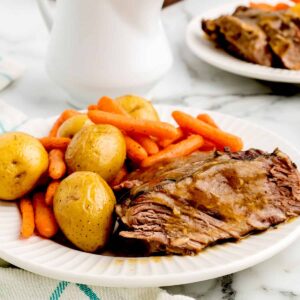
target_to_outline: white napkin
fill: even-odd
[[[24,66],[8,58],[0,56],[0,91],[6,87],[15,80],[21,76],[24,71]]]
[[[45,277],[39,276],[17,268],[5,262],[0,257],[0,300],[20,299],[25,300],[41,300],[45,299],[54,300],[80,299],[101,300],[117,300],[121,299],[126,300],[191,300],[192,298],[180,295],[171,295],[162,289],[158,288],[139,288],[135,289],[113,288],[108,288],[71,283],[64,281],[55,280]],[[26,126],[26,116],[21,112],[10,106],[2,101],[0,101],[0,133],[13,130],[17,130],[18,126],[22,124]],[[33,124],[38,125],[39,120],[35,119]],[[27,126],[32,125],[33,121],[29,121]]]

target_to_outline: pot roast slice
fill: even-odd
[[[130,174],[124,182],[114,188],[120,197],[116,210],[122,230],[119,234],[123,238],[143,240],[150,254],[156,253],[175,254],[196,254],[206,247],[217,242],[231,240],[237,240],[253,232],[265,230],[271,226],[281,223],[300,214],[300,177],[295,164],[283,153],[277,149],[272,153],[265,153],[259,150],[252,149],[247,151],[234,153],[196,153],[183,158],[166,161],[144,170],[139,170]]]
[[[224,49],[236,56],[257,64],[276,67],[282,67],[293,70],[300,70],[300,17],[288,10],[283,10],[274,12],[270,12],[244,6],[239,6],[232,15],[227,15],[211,20],[202,20],[202,28],[207,35]]]
[[[268,45],[267,36],[261,28],[250,18],[242,19],[234,15],[225,15],[213,20],[202,20],[202,29],[209,37],[227,51],[233,55],[253,63],[268,66],[272,66],[272,55]]]
[[[248,23],[254,23],[260,27],[267,36],[268,43],[274,55],[274,64],[280,67],[284,67],[288,69],[296,70],[300,70],[300,17],[290,11],[283,10],[275,12],[266,12],[256,9],[241,6],[237,8],[233,15],[238,18]]]

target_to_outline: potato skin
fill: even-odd
[[[76,172],[70,175],[61,182],[55,194],[53,206],[55,216],[60,228],[68,239],[76,246],[80,249],[87,252],[94,252],[104,247],[109,239],[113,226],[113,214],[116,200],[113,192],[106,182],[98,174],[91,172]]]
[[[35,138],[27,134],[19,132],[11,132],[0,135],[0,200],[15,200],[25,195],[33,189],[41,176],[45,173],[48,167],[48,154],[40,142]]]
[[[120,170],[124,163],[126,155],[126,147],[124,137],[120,130],[113,126],[109,125],[91,125],[81,129],[74,137],[68,147],[65,156],[66,162],[70,172],[81,171],[91,171],[97,173],[107,181],[112,180]]]
[[[151,103],[151,102],[145,99],[138,96],[130,95],[126,95],[116,99],[121,106],[133,117],[139,119],[143,119],[153,121],[159,121],[159,117],[157,112]]]
[[[88,126],[94,123],[86,116],[88,115],[76,115],[66,120],[59,128],[57,135],[60,137],[74,138],[72,137],[85,126]]]

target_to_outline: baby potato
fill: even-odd
[[[66,120],[59,128],[57,135],[60,137],[74,138],[72,137],[81,129],[85,126],[87,126],[93,124],[93,122],[86,116],[88,115],[76,115]]]
[[[66,162],[70,172],[81,171],[91,171],[97,173],[107,181],[112,180],[120,170],[124,163],[126,155],[126,147],[124,137],[120,130],[113,126],[109,125],[104,125],[91,125],[83,128],[74,136],[67,149],[65,156]]]
[[[87,252],[94,252],[104,247],[109,239],[113,226],[113,213],[116,200],[113,192],[106,182],[97,174],[92,172],[75,172],[63,180],[60,184],[55,194],[53,206],[56,219],[61,229],[67,238],[76,246],[80,249]]]
[[[159,117],[158,114],[153,106],[150,101],[147,100],[138,96],[130,95],[125,95],[127,96],[123,96],[116,99],[123,108],[124,109],[133,117],[138,119],[142,119],[154,121],[159,121]]]
[[[13,132],[0,135],[0,200],[15,200],[25,195],[33,189],[41,176],[45,173],[48,167],[48,154],[40,142],[35,138],[22,132]]]

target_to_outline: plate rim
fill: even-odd
[[[127,276],[123,274],[120,276],[116,276],[93,274],[81,274],[77,272],[73,272],[66,270],[60,270],[34,262],[26,261],[19,257],[9,253],[2,248],[0,242],[0,257],[9,262],[28,271],[44,276],[61,280],[66,280],[72,282],[77,282],[99,286],[122,287],[150,287],[167,286],[179,284],[185,284],[193,282],[207,280],[243,270],[264,261],[269,258],[278,253],[287,247],[300,236],[300,226],[295,227],[291,233],[276,241],[274,245],[264,250],[253,253],[249,256],[240,258],[228,264],[211,268],[206,273],[200,272],[196,269],[192,271],[188,270],[180,274],[170,274],[143,276]],[[241,121],[248,126],[254,127],[258,130],[262,130],[268,134],[283,142],[294,152],[300,157],[300,153],[298,149],[283,138],[271,131],[263,127],[230,115],[218,112],[205,110],[195,107],[198,113],[206,112],[211,113],[220,117],[224,116]],[[155,105],[158,110],[163,109],[169,111],[176,109],[188,110],[194,107],[175,105]],[[280,228],[286,224],[281,224],[278,229],[268,229],[271,230],[280,230]],[[190,261],[194,257],[187,256]],[[69,248],[60,244],[61,247]],[[74,250],[81,253],[80,250]],[[124,259],[121,256],[117,258]],[[144,260],[149,258],[140,258]],[[0,200],[0,208],[2,202]],[[91,255],[86,253],[86,256]]]
[[[77,283],[107,287],[125,287],[129,288],[146,287],[159,287],[186,284],[208,280],[221,277],[230,274],[238,272],[254,266],[271,258],[292,244],[300,235],[300,225],[297,229],[278,242],[273,246],[267,250],[254,254],[246,258],[240,259],[228,266],[215,267],[212,271],[206,272],[210,275],[200,274],[196,271],[191,271],[178,275],[174,274],[149,276],[129,277],[125,275],[119,276],[120,277],[105,275],[104,277],[90,274],[87,275],[75,273],[71,273],[70,271],[58,271],[54,268],[48,267],[34,263],[27,263],[23,260],[17,257],[14,257],[0,248],[0,257],[6,261],[24,270],[49,278]],[[119,281],[126,281],[126,284],[120,284]],[[270,228],[270,230],[279,230]]]
[[[249,3],[249,0],[234,0],[229,2],[221,4],[211,9],[209,9],[200,14],[193,17],[186,27],[185,36],[185,42],[192,53],[205,62],[217,68],[239,76],[268,81],[287,83],[300,84],[300,71],[276,68],[264,66],[244,61],[229,54],[224,49],[217,49],[211,41],[207,46],[204,42],[205,38],[205,34],[200,26],[200,21],[205,18],[209,18],[213,16],[217,16],[226,13],[230,10],[233,10],[236,6]],[[265,0],[265,2],[272,3],[278,3],[278,0]],[[282,0],[281,2],[289,3],[289,0]]]

